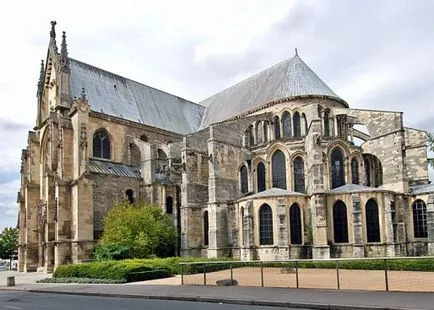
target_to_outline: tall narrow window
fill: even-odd
[[[351,168],[352,184],[359,184],[359,175],[358,160],[355,158],[353,158],[351,162]]]
[[[332,189],[335,188],[339,187],[345,184],[345,177],[344,158],[342,152],[340,148],[336,148],[332,151],[331,156],[331,165]]]
[[[127,189],[125,193],[128,200],[132,205],[134,203],[133,190],[131,189]]]
[[[173,214],[173,198],[171,196],[167,196],[169,197],[166,197],[166,213],[169,214]]]
[[[268,123],[269,122],[265,121],[263,123],[264,138],[264,142],[268,142],[268,132],[269,128]]]
[[[258,121],[257,123],[256,121],[256,134],[257,144],[262,144],[264,141],[264,130],[263,123]]]
[[[241,192],[243,193],[247,193],[248,191],[248,174],[247,169],[245,165],[243,165],[240,169],[240,178]]]
[[[107,131],[103,129],[99,129],[101,130],[96,131],[94,135],[93,136],[93,157],[103,158],[106,159],[110,159],[110,155],[111,149],[110,140]]]
[[[203,214],[203,229],[204,245],[207,246],[209,245],[209,224],[208,211],[205,211]]]
[[[427,208],[425,202],[419,199],[413,203],[412,209],[413,213],[413,217],[414,237],[417,238],[427,238]]]
[[[274,119],[274,135],[276,140],[280,139],[280,120],[278,116],[275,116]]]
[[[365,181],[365,185],[367,186],[371,186],[371,169],[370,160],[366,157],[365,156],[364,161]]]
[[[325,137],[329,137],[330,135],[329,112],[325,110],[323,118],[324,128],[324,135]]]
[[[273,154],[272,159],[272,179],[273,187],[281,188],[282,189],[286,189],[286,171],[285,156],[283,152],[279,150],[278,150]]]
[[[378,206],[375,200],[370,198],[366,204],[365,213],[366,211],[366,224],[367,238],[367,242],[380,242],[380,232],[379,217]]]
[[[348,243],[348,227],[347,216],[346,205],[341,201],[339,200],[334,204],[333,209],[333,220],[334,238],[334,242],[337,243]]]
[[[294,132],[294,137],[299,138],[301,137],[301,131],[300,116],[299,112],[295,112],[293,116]]]
[[[285,111],[282,116],[283,135],[284,138],[288,138],[292,136],[292,132],[291,115],[290,116],[289,112]]]
[[[250,146],[253,146],[255,142],[254,138],[254,134],[253,125],[250,125],[248,129],[249,143]]]
[[[257,191],[260,192],[265,191],[266,189],[266,181],[265,166],[261,161],[257,166]]]
[[[260,207],[259,214],[259,227],[260,241],[260,245],[272,245],[273,243],[273,226],[272,211],[270,206],[266,204],[265,204]]]
[[[302,227],[301,216],[300,207],[296,204],[298,203],[294,203],[290,208],[290,231],[291,237],[290,235],[291,244],[302,244]]]
[[[305,193],[305,183],[304,166],[304,162],[302,158],[300,157],[296,157],[294,161],[294,188],[295,192]]]
[[[383,183],[383,171],[381,162],[376,156],[375,161],[375,187],[381,186]]]
[[[308,133],[308,125],[306,115],[303,113],[302,115],[303,125],[305,129],[304,135],[305,137]]]

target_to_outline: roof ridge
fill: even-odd
[[[104,72],[121,78],[122,79],[128,80],[132,82],[152,89],[172,96],[185,101],[192,103],[201,107],[206,107],[196,102],[191,101],[182,97],[178,96],[168,92],[149,85],[137,81],[112,72],[90,64],[74,58],[69,57],[69,60],[71,60],[79,63],[99,70]]]

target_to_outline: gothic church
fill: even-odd
[[[434,187],[428,180],[426,131],[404,127],[402,112],[353,109],[318,77],[297,54],[198,103],[192,102],[68,57],[65,32],[58,51],[54,21],[52,24],[46,60],[42,62],[37,92],[37,119],[21,158],[21,187],[18,194],[19,212],[19,270],[52,272],[57,266],[91,259],[94,246],[103,231],[103,216],[116,202],[122,200],[157,204],[172,217],[179,234],[178,255],[210,257],[230,256],[242,260],[284,260],[296,258],[364,257],[434,255]]]

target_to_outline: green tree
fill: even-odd
[[[430,152],[434,152],[434,137],[432,133],[428,133],[428,141],[427,139],[428,147],[428,151]],[[434,169],[434,158],[428,158],[428,161],[432,168],[433,167]]]
[[[96,255],[98,259],[111,258],[145,258],[154,255],[161,257],[166,257],[174,254],[174,249],[177,236],[176,231],[170,216],[163,213],[161,207],[153,205],[137,204],[132,205],[127,202],[118,203],[118,204],[110,210],[104,219],[104,232],[96,251]]]
[[[17,250],[18,246],[18,242],[19,230],[16,228],[5,228],[0,235],[0,257],[4,259],[10,258]]]

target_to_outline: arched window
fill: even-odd
[[[158,149],[157,152],[157,160],[158,166],[157,171],[158,169],[158,173],[162,173],[162,172],[167,170],[168,163],[167,160],[167,156],[165,152],[161,149]]]
[[[413,213],[413,217],[414,237],[417,238],[427,238],[427,208],[425,202],[419,199],[413,203],[412,209]]]
[[[291,119],[291,115],[288,113],[290,112],[285,111],[282,116],[283,135],[284,138],[287,138],[292,136],[292,130]]]
[[[329,111],[325,111],[324,114],[323,118],[324,126],[324,135],[325,137],[329,137],[330,136],[330,132],[329,115]]]
[[[308,133],[308,127],[306,115],[303,113],[302,116],[302,118],[305,130],[304,135],[306,136]]]
[[[339,200],[334,204],[333,209],[333,220],[334,238],[334,242],[337,243],[348,243],[348,231],[347,214],[346,205],[341,201]]]
[[[369,199],[365,206],[366,220],[367,242],[380,242],[380,232],[379,217],[378,206],[375,200],[373,199]]]
[[[136,166],[140,166],[141,164],[141,154],[140,150],[136,144],[132,143],[131,143],[129,148],[130,152],[130,164]]]
[[[371,167],[369,158],[365,157],[364,160],[365,180],[365,185],[367,186],[371,186],[371,175],[370,170],[371,172]]]
[[[247,193],[248,191],[248,173],[247,169],[245,165],[243,165],[240,169],[240,178],[241,192],[243,193]]]
[[[342,152],[340,148],[336,148],[332,151],[331,156],[331,167],[332,189],[335,188],[339,187],[345,184],[345,177],[344,158]]]
[[[250,125],[248,128],[249,144],[251,146],[253,146],[255,144],[254,135],[253,125]]]
[[[264,130],[263,123],[258,121],[257,123],[256,121],[256,138],[257,144],[260,144],[264,142]]]
[[[290,234],[291,244],[302,244],[302,228],[301,215],[300,208],[297,203],[294,203],[290,208]]]
[[[305,193],[305,183],[304,166],[304,162],[302,158],[300,157],[296,157],[294,161],[294,188],[295,192]]]
[[[375,159],[375,187],[381,186],[383,183],[383,171],[381,162],[376,156]]]
[[[205,211],[203,214],[203,231],[204,245],[207,246],[209,245],[209,224],[208,211]]]
[[[278,150],[273,154],[272,159],[272,179],[273,187],[281,188],[282,189],[286,189],[286,171],[285,156],[283,152],[279,150]]]
[[[143,134],[143,135],[140,136],[140,140],[144,142],[148,142],[148,140],[147,136]]]
[[[352,184],[359,184],[359,173],[358,160],[355,158],[353,158],[351,162],[351,168]]]
[[[268,122],[264,121],[263,125],[264,137],[264,142],[268,142],[268,131],[269,129]]]
[[[169,214],[173,214],[173,198],[171,196],[167,196],[169,197],[166,197],[166,213]]]
[[[257,166],[257,191],[260,192],[265,191],[266,189],[266,181],[265,166],[261,161]]]
[[[299,112],[295,112],[293,116],[294,132],[294,137],[299,138],[301,137],[301,131],[300,116]]]
[[[129,202],[132,204],[134,203],[134,199],[133,190],[131,189],[127,189],[125,193],[126,196]]]
[[[271,245],[274,243],[273,240],[273,226],[272,211],[270,206],[266,204],[265,204],[260,207],[259,214],[259,225],[260,241],[260,245]]]
[[[96,131],[94,135],[93,136],[93,157],[103,158],[106,159],[110,159],[111,148],[110,141],[107,131],[103,129],[99,129],[101,130]]]
[[[280,121],[278,116],[275,116],[274,119],[274,135],[276,140],[279,139],[280,139]]]

